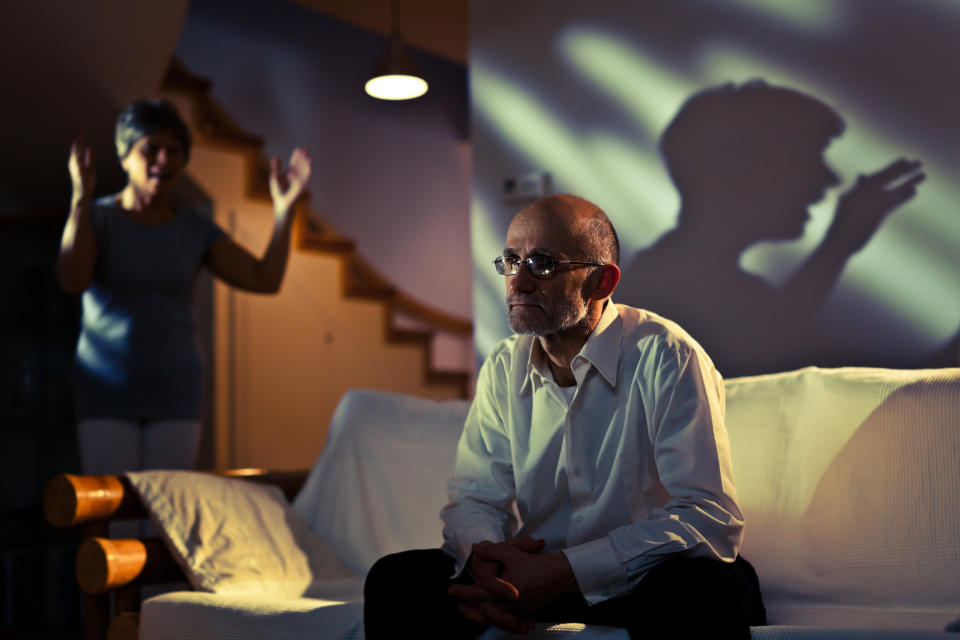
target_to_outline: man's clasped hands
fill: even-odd
[[[449,587],[448,593],[459,600],[458,608],[466,618],[480,625],[492,625],[515,633],[528,634],[535,624],[528,614],[565,592],[577,591],[577,583],[564,553],[541,553],[545,546],[545,540],[522,536],[500,542],[483,541],[473,545],[470,566],[474,580],[474,584],[455,584]]]

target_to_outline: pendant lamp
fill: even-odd
[[[388,53],[378,66],[374,74],[365,84],[365,92],[372,97],[384,100],[406,100],[416,98],[426,93],[428,85],[414,63],[407,54],[400,33],[397,0],[391,0],[391,19],[392,25]]]

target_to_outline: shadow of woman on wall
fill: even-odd
[[[755,80],[738,86],[732,84],[706,89],[689,98],[661,136],[660,149],[682,200],[677,225],[626,264],[616,300],[655,311],[679,323],[707,349],[725,377],[780,371],[808,365],[880,364],[853,359],[840,345],[832,344],[815,330],[815,318],[851,256],[865,246],[887,215],[915,195],[917,185],[925,179],[919,160],[898,159],[874,173],[860,176],[852,188],[840,197],[833,221],[822,242],[788,281],[778,288],[739,267],[741,253],[760,241],[798,239],[809,217],[807,209],[841,181],[823,159],[826,146],[844,131],[844,121],[827,105],[798,91]]]

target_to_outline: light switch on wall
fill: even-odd
[[[501,189],[501,197],[504,202],[530,202],[551,193],[552,181],[549,173],[540,171],[534,171],[524,174],[505,178],[502,182]]]

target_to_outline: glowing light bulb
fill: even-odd
[[[405,74],[388,74],[374,77],[367,81],[365,85],[365,92],[372,97],[384,100],[404,100],[416,98],[426,93],[428,89],[428,83],[418,76]]]

